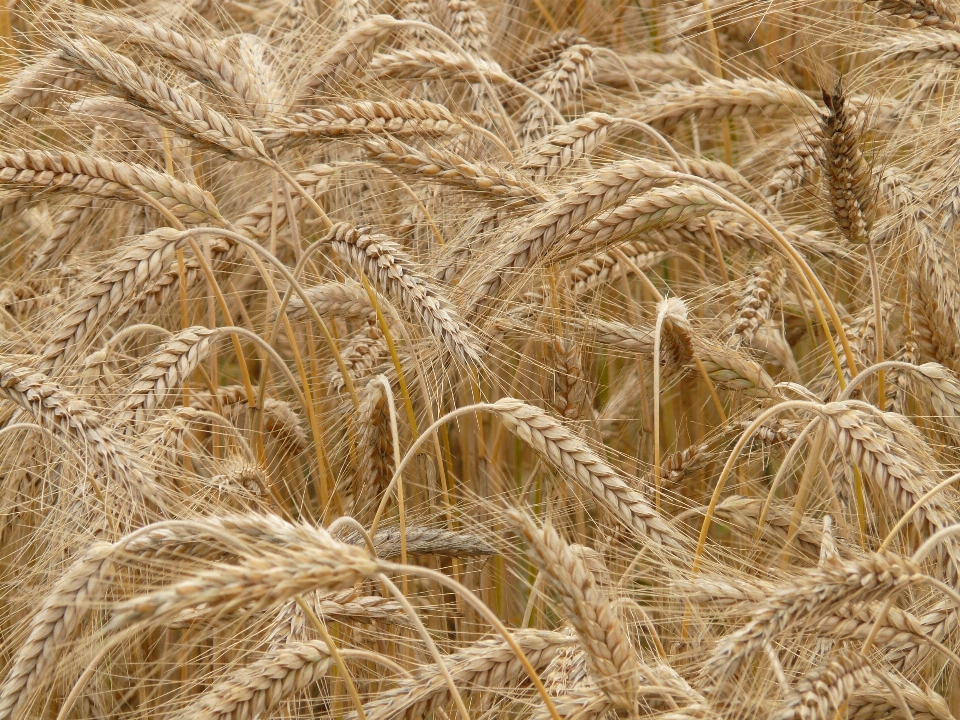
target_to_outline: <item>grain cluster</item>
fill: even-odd
[[[960,718],[960,108],[960,0],[127,0],[0,4],[0,720],[852,720]]]

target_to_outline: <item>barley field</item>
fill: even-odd
[[[960,716],[960,33],[957,0],[2,0],[0,4],[0,720],[728,720],[949,720]]]

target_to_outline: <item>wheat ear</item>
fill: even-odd
[[[103,208],[103,202],[89,196],[80,195],[69,198],[60,208],[51,231],[33,257],[30,264],[31,270],[42,270],[57,264],[86,234],[95,218]]]
[[[849,720],[869,720],[892,719],[908,720],[901,708],[900,698],[895,696],[886,685],[871,683],[860,688],[854,693],[847,706]],[[946,699],[929,687],[922,688],[913,683],[901,678],[893,678],[900,696],[904,699],[914,720],[956,720]]]
[[[588,43],[587,39],[573,29],[566,29],[554,35],[547,40],[532,47],[510,69],[511,75],[524,85],[531,85],[540,74],[565,50],[575,45]]]
[[[387,402],[383,386],[378,382],[369,382],[362,392],[360,405],[356,412],[355,423],[358,430],[358,447],[359,459],[357,473],[353,481],[353,513],[362,518],[366,517],[371,506],[379,502],[379,498],[392,477],[394,464],[393,445]]]
[[[876,641],[884,649],[884,662],[902,673],[908,673],[920,665],[936,649],[930,641],[941,642],[957,629],[960,618],[955,604],[948,600],[938,602],[919,617],[907,611],[891,607],[876,637]],[[841,639],[866,640],[872,631],[880,605],[875,604],[857,608],[844,608],[829,616],[825,617],[814,626],[817,633]]]
[[[494,64],[479,58],[470,58],[452,53],[422,48],[408,48],[375,55],[368,64],[367,69],[368,74],[379,79],[412,80],[461,80],[475,83],[480,81],[481,74],[494,84],[511,83],[511,78]]]
[[[113,576],[113,559],[116,549],[112,543],[94,543],[62,574],[44,600],[41,608],[31,619],[27,638],[21,645],[10,666],[0,691],[0,719],[5,720],[20,717],[26,709],[45,674],[55,660],[58,648],[68,639],[86,610],[86,604],[98,597],[100,587]]]
[[[0,393],[30,412],[37,422],[66,437],[78,440],[94,451],[109,479],[124,488],[131,498],[137,501],[145,500],[162,507],[161,496],[152,471],[147,470],[122,439],[103,423],[98,414],[85,402],[49,379],[46,375],[26,367],[3,362],[0,366]]]
[[[445,106],[425,101],[401,100],[392,100],[387,102],[364,101],[346,105],[333,105],[271,120],[273,126],[257,129],[257,134],[267,148],[289,148],[313,140],[328,140],[359,135],[380,134],[391,136],[421,136],[432,137],[459,133],[463,128]]]
[[[823,92],[823,98],[829,112],[820,118],[823,138],[821,145],[824,153],[824,171],[835,219],[844,237],[850,242],[856,244],[865,244],[869,242],[875,214],[871,176],[860,149],[860,128],[848,112],[846,98],[839,79],[831,93]]]
[[[746,286],[737,301],[734,319],[731,325],[731,342],[735,347],[743,344],[750,345],[758,329],[767,323],[778,300],[780,291],[786,275],[778,256],[770,256],[765,263],[754,268],[749,277]]]
[[[175,260],[176,251],[181,241],[181,233],[163,227],[136,240],[102,271],[94,279],[70,305],[47,340],[40,354],[42,359],[38,369],[45,370],[57,368],[78,351],[89,337],[100,330],[103,324],[116,313],[132,304],[145,287],[164,273]]]
[[[603,113],[591,112],[556,128],[527,150],[524,160],[525,169],[533,176],[540,179],[545,179],[554,175],[573,164],[578,159],[587,155],[604,142],[607,136],[610,126],[616,123],[618,119]]]
[[[453,39],[468,52],[481,58],[487,56],[491,48],[490,39],[486,16],[482,6],[473,0],[444,0],[439,4],[446,27]]]
[[[894,413],[884,413],[865,403],[854,401],[829,403],[823,407],[824,417],[842,455],[858,466],[868,480],[874,483],[902,510],[910,509],[934,484],[936,464],[929,448],[914,426],[905,418]],[[952,512],[949,506],[949,500],[941,494],[931,498],[913,515],[913,522],[923,536],[928,536],[951,523]]]
[[[664,178],[669,170],[657,163],[641,159],[634,159],[608,165],[584,180],[572,183],[560,191],[557,199],[547,203],[516,236],[502,253],[495,269],[484,276],[476,290],[471,305],[472,311],[477,311],[482,303],[496,297],[511,274],[526,270],[563,239],[566,234],[607,207],[623,203],[628,197],[648,190]]]
[[[332,540],[323,529],[303,527],[299,535],[302,539],[298,544],[288,549],[277,548],[256,557],[244,557],[240,564],[219,566],[151,593],[118,604],[108,627],[113,631],[137,622],[160,622],[190,608],[203,607],[205,613],[225,612],[248,605],[258,608],[274,607],[296,595],[319,589],[331,591],[345,589],[378,571],[378,564],[361,549]]]
[[[915,562],[888,552],[884,555],[872,554],[864,558],[846,562],[835,559],[781,586],[752,607],[751,622],[719,641],[714,652],[704,665],[704,676],[711,682],[722,681],[734,672],[754,653],[762,651],[766,645],[792,628],[812,624],[822,617],[854,603],[866,603],[884,600],[900,590],[924,582],[925,576]]]
[[[79,68],[120,89],[136,102],[157,112],[160,121],[170,124],[175,131],[184,132],[218,150],[242,160],[260,160],[266,157],[264,146],[248,127],[238,121],[228,118],[185,92],[175,89],[159,78],[141,69],[129,59],[113,52],[97,40],[88,37],[81,40],[61,38],[59,42],[62,57]]]
[[[398,298],[405,307],[417,317],[427,331],[446,346],[455,357],[466,365],[480,366],[480,345],[474,334],[431,280],[414,269],[413,263],[396,243],[386,236],[366,234],[345,223],[341,223],[334,226],[323,240],[356,264],[377,288]]]
[[[575,629],[591,665],[593,679],[614,705],[622,710],[630,711],[634,705],[636,688],[639,683],[639,666],[635,653],[618,619],[613,605],[598,586],[593,573],[589,571],[583,561],[551,527],[540,528],[529,515],[518,510],[507,510],[507,518],[522,533],[532,557],[559,598],[565,614]]]
[[[726,80],[714,78],[699,85],[688,85],[680,84],[666,87],[657,95],[645,102],[643,108],[628,115],[659,128],[667,129],[694,118],[701,123],[728,117],[769,117],[778,113],[798,109],[807,110],[812,109],[812,102],[805,95],[789,85],[779,81],[754,78],[747,80]]]
[[[276,441],[280,447],[293,454],[301,451],[307,447],[307,438],[301,416],[284,400],[268,397],[260,403],[256,387],[254,387],[254,401],[262,411],[264,420],[264,431]],[[215,400],[207,390],[192,390],[190,394],[190,405],[209,411],[217,406],[223,416],[236,424],[244,418],[249,407],[247,391],[242,385],[218,386]]]
[[[565,237],[554,251],[556,257],[566,259],[609,246],[628,237],[641,237],[677,226],[682,226],[715,210],[722,201],[715,193],[695,187],[678,186],[662,189],[655,189],[627,200],[621,205],[599,215]]]
[[[579,262],[570,269],[567,274],[568,287],[576,297],[607,284],[611,284],[630,272],[630,267],[622,267],[619,258],[622,254],[643,270],[651,268],[666,257],[669,252],[655,245],[639,241],[630,241],[617,246],[617,253],[602,252]]]
[[[375,309],[371,306],[369,297],[361,286],[354,283],[340,283],[329,282],[303,288],[310,302],[321,316],[339,317],[370,322],[376,321]],[[300,295],[293,295],[288,303],[286,314],[291,321],[305,320],[310,315]]]
[[[407,553],[414,555],[433,555],[453,557],[488,556],[496,554],[496,550],[478,535],[472,533],[436,528],[406,526],[406,541]],[[377,532],[373,539],[378,557],[391,558],[400,556],[400,529],[396,528]],[[360,545],[365,541],[354,537],[349,539],[352,544]]]
[[[909,19],[924,27],[928,27],[943,30],[960,30],[960,23],[954,10],[941,0],[863,0],[865,4],[873,6],[879,12],[897,17]]]
[[[259,238],[269,237],[273,221],[278,232],[286,227],[293,217],[299,217],[304,208],[304,199],[298,194],[291,197],[290,203],[278,203],[274,220],[273,200],[265,200],[250,207],[234,221],[234,225],[247,235]],[[294,175],[295,181],[313,198],[319,203],[322,196],[329,188],[338,169],[334,166],[321,163],[313,165]],[[233,261],[238,248],[236,242],[225,240],[217,249],[217,254],[227,254],[222,258],[214,258],[214,264]],[[291,303],[299,296],[295,295],[291,299]]]
[[[372,159],[399,173],[481,192],[498,198],[514,198],[531,202],[538,202],[544,199],[542,191],[524,177],[515,175],[509,171],[483,162],[469,161],[446,149],[430,148],[416,149],[395,140],[375,140],[365,142],[365,148]]]
[[[118,427],[122,427],[133,421],[135,426],[141,426],[149,413],[160,405],[168,394],[177,390],[205,358],[220,335],[219,330],[197,326],[185,329],[168,340],[145,360],[137,378],[133,381],[126,395],[116,409]]]
[[[235,64],[221,54],[213,43],[202,41],[182,34],[158,23],[143,21],[120,15],[110,15],[103,13],[94,18],[91,27],[96,33],[118,38],[126,42],[138,44],[169,58],[194,76],[202,80],[227,97],[241,102],[245,109],[255,115],[262,116],[262,109],[268,106],[260,90],[260,85],[243,66]]]
[[[396,19],[388,15],[375,15],[351,28],[345,33],[324,53],[299,86],[297,93],[298,101],[302,104],[306,99],[330,89],[346,84],[361,71],[373,54],[376,45],[387,37],[399,23]]]
[[[526,679],[523,668],[511,648],[499,636],[480,640],[446,657],[445,662],[454,681],[459,689],[481,693],[492,688],[505,688],[518,685]],[[368,720],[412,720],[427,715],[431,709],[443,706],[448,700],[448,689],[435,664],[418,668],[413,679],[399,681],[397,685],[363,706]],[[513,632],[513,638],[526,655],[535,669],[545,668],[558,652],[575,641],[571,634],[527,629]]]
[[[389,351],[385,336],[379,327],[374,324],[369,324],[356,332],[344,345],[340,352],[344,365],[354,383],[358,384],[367,381]],[[345,387],[345,381],[339,367],[330,369],[326,377],[327,382],[338,392],[342,392]]]
[[[956,320],[960,315],[960,291],[955,280],[960,271],[955,252],[951,245],[942,241],[925,222],[916,222],[913,227],[916,240],[917,267],[914,285],[916,292],[915,306],[919,311],[917,319],[924,318],[927,330],[929,353],[939,362],[953,369],[960,367],[957,358],[957,352],[960,347],[960,333]]]
[[[360,622],[383,621],[398,625],[409,626],[411,622],[402,604],[396,601],[378,596],[357,596],[353,589],[330,595],[322,595],[315,600],[313,606],[319,617],[329,617],[343,621],[347,619]]]
[[[627,482],[595,453],[586,443],[558,421],[537,408],[512,398],[504,398],[496,402],[493,408],[507,428],[548,461],[593,495],[595,501],[612,515],[625,527],[661,545],[678,548],[682,546],[681,538],[646,501],[642,494],[629,486]]]
[[[44,189],[68,191],[100,198],[133,201],[149,206],[142,196],[150,197],[185,223],[198,224],[223,222],[213,196],[197,187],[180,181],[169,175],[132,163],[116,162],[99,157],[68,152],[53,152],[41,150],[18,150],[0,154],[0,183]]]
[[[783,701],[779,709],[771,716],[777,720],[827,720],[844,705],[856,689],[869,681],[873,674],[870,664],[862,654],[856,651],[846,650],[838,653],[804,676],[789,695]]]
[[[926,363],[916,367],[914,371],[922,377],[930,393],[928,399],[938,417],[944,422],[956,433],[960,433],[960,382],[955,374],[937,363]]]
[[[564,105],[579,89],[592,70],[594,49],[588,44],[576,44],[563,49],[553,62],[544,69],[532,84],[533,89],[553,105]],[[526,102],[520,113],[521,140],[524,146],[528,146],[541,139],[548,131],[555,118],[547,113],[542,101],[531,97]]]
[[[402,604],[396,601],[378,596],[358,596],[355,590],[351,589],[336,593],[328,594],[313,592],[301,597],[319,618],[327,618],[340,622],[359,622],[364,623],[383,622],[406,627],[411,625],[411,620]],[[269,650],[275,650],[281,648],[292,640],[301,641],[309,637],[307,620],[301,606],[295,600],[289,602],[279,611],[268,636]],[[197,614],[188,612],[179,616],[191,623]]]
[[[38,61],[23,68],[15,77],[10,80],[0,95],[0,116],[4,116],[17,120],[26,120],[33,113],[51,105],[64,95],[79,89],[85,80],[80,73],[61,61],[56,53],[52,53]]]
[[[196,700],[180,711],[179,715],[187,720],[247,720],[267,716],[282,702],[298,692],[308,687],[326,673],[332,662],[328,647],[323,641],[309,641],[300,643],[288,643],[279,648],[268,652],[251,664],[234,671],[208,689]]]
[[[587,384],[579,345],[571,340],[555,337],[552,342],[556,362],[554,406],[560,416],[573,421],[582,419],[591,412],[587,409]]]

